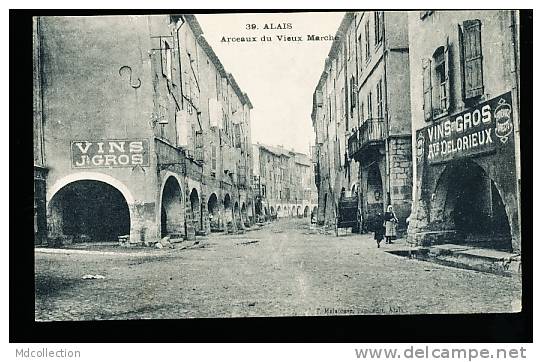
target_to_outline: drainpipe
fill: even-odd
[[[385,104],[382,99],[382,102],[385,107],[384,114],[384,129],[386,133],[385,135],[385,147],[386,169],[386,197],[388,205],[391,205],[391,194],[390,171],[389,133],[388,110],[388,106],[387,108],[388,100],[387,71],[387,63],[388,51],[386,41],[386,29],[385,24],[386,22],[384,17],[384,21],[382,23],[383,31],[382,37],[383,45],[382,43],[383,50],[384,74],[383,79],[385,91],[383,94],[385,94],[386,100]],[[387,209],[387,204],[383,206]]]

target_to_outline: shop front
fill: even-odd
[[[513,130],[514,126],[511,92],[509,92],[479,104],[458,114],[443,118],[421,129],[416,132],[416,198],[409,228],[409,241],[422,245],[445,243],[467,244],[492,249],[520,252],[519,200],[517,198],[517,180]]]

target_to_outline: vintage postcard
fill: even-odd
[[[462,314],[509,313],[522,311],[521,163],[520,158],[520,12],[513,10],[445,10],[437,11],[411,11],[186,13],[91,16],[33,16],[35,321],[58,321],[307,316]]]

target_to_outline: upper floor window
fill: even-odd
[[[463,22],[463,27],[459,26],[459,33],[460,51],[462,71],[461,74],[462,78],[463,100],[470,100],[476,97],[483,95],[484,90],[483,79],[482,48],[481,43],[481,24],[480,20],[468,20]]]
[[[162,42],[161,61],[162,59],[162,73],[167,79],[171,80],[172,78],[172,50],[168,42],[164,40]]]
[[[424,118],[426,121],[447,113],[450,108],[450,65],[451,65],[448,41],[445,46],[441,46],[436,49],[431,59],[426,59],[422,61],[423,106],[424,112]]]
[[[357,87],[355,83],[355,78],[353,74],[350,79],[350,114],[352,118],[354,114],[354,110],[356,106],[356,102],[357,96],[356,97],[357,92],[356,89]]]
[[[360,118],[359,116],[360,124],[359,122],[358,127],[361,126],[361,122],[362,124],[365,120],[364,104],[362,101],[360,104]]]
[[[369,61],[371,56],[370,41],[370,30],[369,21],[368,19],[365,23],[365,59],[367,63]]]
[[[383,119],[383,103],[382,84],[382,80],[378,80],[380,81],[377,83],[376,93],[377,109],[377,115],[378,119]]]
[[[384,13],[383,11],[376,11],[375,13],[374,11],[375,31],[375,45],[377,46],[381,44],[383,37],[383,33],[384,23],[383,19]]]
[[[367,96],[367,119],[372,119],[372,94],[370,91]]]
[[[357,56],[359,60],[363,59],[362,41],[362,37],[361,34],[360,34],[357,39],[357,46],[358,52],[359,52]],[[361,74],[361,72],[363,68],[363,62],[361,61],[358,62],[359,66],[359,71]]]

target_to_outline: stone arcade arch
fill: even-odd
[[[48,212],[49,216],[50,238],[63,237],[75,242],[82,241],[118,241],[118,236],[130,235],[132,218],[126,194],[133,204],[133,199],[129,193],[124,193],[109,182],[104,181],[109,177],[95,177],[103,180],[89,179],[67,179],[61,180],[54,185],[49,194]],[[117,181],[112,183],[121,184]]]
[[[309,217],[309,207],[307,204],[304,208],[303,215],[304,218]]]
[[[169,176],[163,185],[161,197],[161,207],[160,232],[162,237],[169,235],[172,237],[179,237],[185,234],[184,225],[184,218],[183,195],[181,186],[178,181],[174,176]]]
[[[232,211],[233,213],[231,202],[231,198],[229,194],[226,194],[224,197],[223,206],[224,204],[224,220],[225,224],[232,221]]]
[[[291,215],[291,217],[295,217],[296,215],[296,207],[294,206],[292,206],[291,211],[290,217]]]
[[[247,225],[248,221],[248,215],[247,208],[245,202],[243,202],[241,206],[241,215],[240,213],[241,218],[241,222],[245,225]]]
[[[218,199],[215,193],[212,193],[209,197],[207,204],[208,214],[209,214],[210,226],[211,232],[215,232],[219,230],[220,229],[220,225],[219,208]]]
[[[512,250],[511,225],[503,200],[502,194],[498,189],[496,184],[481,166],[470,160],[463,160],[448,164],[440,176],[437,183],[431,200],[430,219],[431,229],[454,230],[456,234],[457,242],[502,250]]]
[[[281,213],[281,206],[279,205],[277,205],[276,210],[277,218],[281,217],[282,216]]]
[[[203,226],[201,218],[202,213],[201,212],[201,205],[199,196],[198,192],[195,187],[191,190],[190,197],[190,207],[191,215],[193,223],[195,230],[202,230]]]
[[[296,212],[296,216],[299,217],[303,216],[302,215],[301,210],[301,206],[297,206]]]

